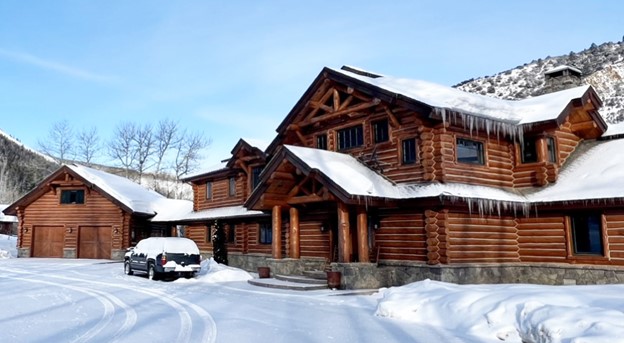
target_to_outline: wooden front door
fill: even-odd
[[[65,228],[62,226],[33,226],[33,244],[32,257],[50,257],[59,258],[63,257],[64,238]]]
[[[112,228],[109,226],[81,226],[79,232],[79,241],[78,258],[97,259],[111,259]]]

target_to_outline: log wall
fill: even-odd
[[[567,255],[565,217],[561,215],[544,215],[537,218],[533,217],[529,218],[517,218],[518,235],[521,261],[526,262],[566,262]]]
[[[209,199],[206,198],[206,183],[198,184],[193,184],[194,200],[194,210],[197,211],[214,208],[242,205],[248,195],[247,189],[248,189],[247,177],[241,172],[236,178],[236,195],[232,196],[229,195],[229,178],[221,179],[212,181],[212,197]]]
[[[379,213],[380,219],[380,228],[374,232],[374,243],[373,256],[379,256],[379,260],[427,261],[427,257],[426,240],[423,214],[395,213],[397,212],[385,213]]]

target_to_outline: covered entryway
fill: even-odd
[[[79,239],[78,258],[101,259],[111,259],[112,226],[82,226],[79,230],[79,234],[78,241]]]
[[[63,258],[64,237],[65,229],[63,226],[35,226],[33,229],[33,248],[32,257],[44,257]]]

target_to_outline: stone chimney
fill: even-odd
[[[542,90],[542,94],[550,93],[583,85],[581,78],[582,71],[574,67],[566,65],[561,65],[549,70],[544,73],[545,80],[545,84]]]

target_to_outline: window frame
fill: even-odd
[[[228,196],[231,197],[235,197],[236,195],[236,177],[232,176],[233,177],[229,177],[228,182]]]
[[[547,162],[552,163],[558,163],[558,154],[557,143],[555,138],[551,136],[547,136],[546,138],[545,136],[546,154]]]
[[[252,169],[251,176],[252,174],[251,181],[251,190],[253,191],[260,183],[260,175],[262,172],[264,168],[264,166],[253,166]]]
[[[533,137],[529,137],[529,139],[524,139],[520,144],[520,159],[522,164],[536,163],[539,161],[538,150],[538,145],[537,140],[540,138]],[[531,152],[533,156],[529,155],[527,157],[527,152]],[[527,145],[532,145],[528,147]]]
[[[316,136],[316,148],[319,149],[324,150],[328,150],[327,141],[327,134],[320,134]]]
[[[413,137],[414,138],[409,138],[401,140],[401,164],[404,165],[409,165],[416,164],[418,160],[417,138]],[[409,160],[406,159],[406,142],[413,142],[413,159]]]
[[[456,162],[459,163],[478,166],[486,166],[486,160],[485,145],[483,141],[472,139],[467,138],[458,136],[455,140],[455,146]],[[459,151],[460,145],[460,141],[473,143],[477,148],[477,161],[473,162],[470,161],[460,160]]]
[[[84,205],[86,202],[85,189],[62,189],[59,195],[59,205]],[[64,194],[69,194],[68,198]],[[65,201],[66,197],[68,201]]]
[[[273,241],[272,236],[273,231],[270,223],[264,222],[258,224],[258,242],[259,244],[268,245],[272,244]],[[263,232],[264,230],[265,234],[263,236]]]
[[[578,258],[606,258],[605,254],[608,241],[605,236],[605,231],[602,214],[594,212],[580,212],[582,213],[572,214],[568,216],[569,230],[569,255]],[[597,226],[598,232],[593,232],[594,239],[598,239],[598,249],[592,250],[591,245],[596,244],[596,243],[591,241],[592,237],[592,229],[589,227],[592,216]],[[582,233],[589,242],[585,243],[589,245],[589,250],[580,250],[578,238],[579,233]],[[579,231],[583,229],[588,232],[579,232]],[[579,225],[586,225],[586,227],[579,227]]]
[[[337,130],[337,138],[338,143],[337,145],[338,151],[343,151],[363,146],[364,144],[364,130],[362,124],[359,124],[347,127]],[[353,130],[353,132],[349,134],[349,145],[342,145],[347,143],[347,140],[344,134]]]
[[[389,123],[387,119],[376,120],[371,122],[371,127],[373,142],[376,144],[382,143],[390,141]]]
[[[206,183],[206,187],[205,196],[206,200],[212,200],[213,198],[213,182],[211,181],[207,181]]]

